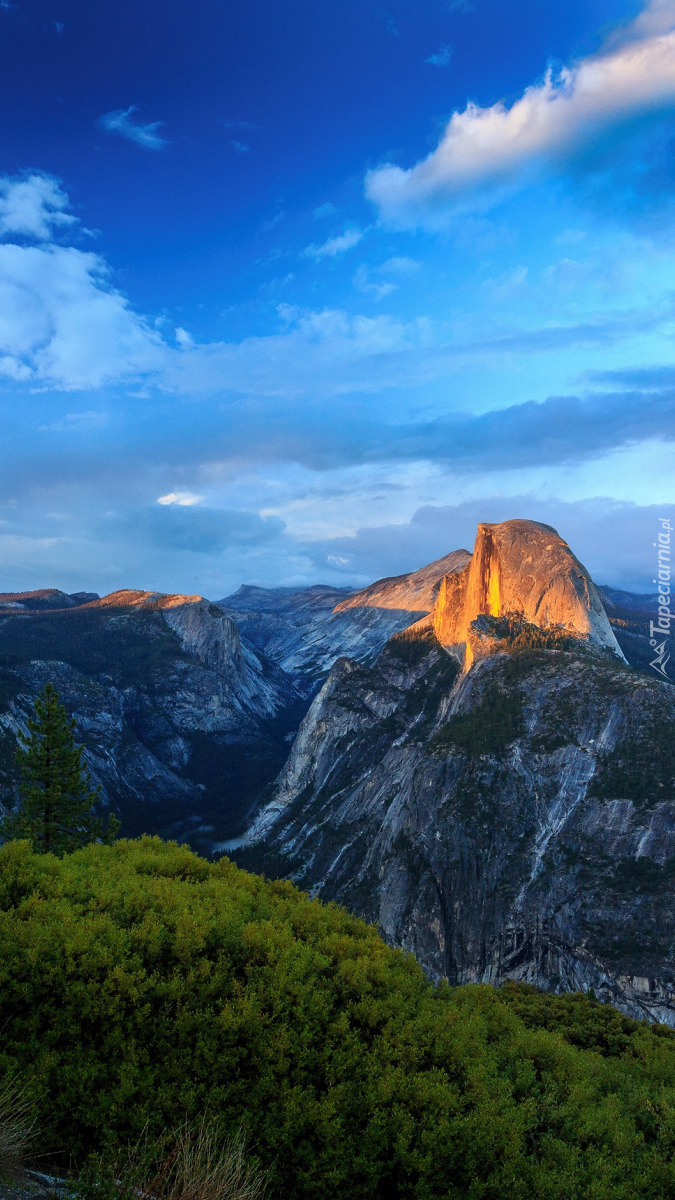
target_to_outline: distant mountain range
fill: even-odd
[[[379,581],[364,589],[245,587],[215,603],[200,597],[123,590],[105,597],[52,590],[0,594],[0,799],[8,807],[15,794],[14,747],[38,691],[49,678],[74,717],[92,774],[123,819],[123,833],[160,832],[210,854],[225,849],[245,865],[286,877],[375,921],[390,941],[411,948],[432,975],[458,981],[524,978],[550,988],[590,987],[632,1013],[675,1022],[675,690],[649,671],[648,625],[657,598],[596,585],[555,530],[534,521],[479,526],[474,552],[459,549],[415,572]]]

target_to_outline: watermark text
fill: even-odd
[[[657,620],[651,620],[649,629],[650,645],[656,655],[649,665],[664,678],[669,679],[667,667],[670,657],[670,636],[673,613],[671,609],[671,550],[672,526],[669,518],[659,518],[660,527],[657,540],[654,544],[657,554],[657,578],[653,579],[657,587]]]

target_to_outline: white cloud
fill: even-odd
[[[26,247],[8,243],[0,244],[0,371],[11,378],[49,384],[65,389],[101,386],[105,382],[146,373],[158,368],[163,344],[158,334],[130,308],[126,299],[108,283],[106,264],[98,255],[73,248],[50,245]]]
[[[510,108],[500,102],[486,109],[472,103],[453,114],[435,151],[408,171],[389,163],[367,173],[366,193],[389,222],[402,227],[441,223],[454,211],[475,205],[478,196],[525,178],[534,169],[549,168],[627,119],[675,105],[675,0],[653,0],[636,20],[622,31],[621,40],[605,47],[604,51],[556,73],[549,69],[543,81],[528,88]]]
[[[99,120],[100,126],[106,131],[123,137],[146,149],[158,151],[165,149],[169,144],[168,140],[159,133],[164,123],[160,121],[144,124],[133,119],[133,115],[138,111],[138,106],[132,104],[127,110],[114,110],[102,116]]]
[[[318,260],[327,257],[336,257],[355,247],[364,238],[364,231],[355,227],[348,229],[342,234],[329,239],[321,245],[309,245],[304,252],[304,256],[313,258]]]
[[[25,176],[0,178],[0,236],[17,235],[49,241],[55,229],[73,226],[78,220],[65,210],[69,208],[69,200],[57,179],[37,172]]]
[[[184,394],[219,391],[272,396],[292,396],[380,387],[390,356],[425,343],[425,322],[400,323],[389,318],[350,317],[341,311],[301,312],[281,307],[287,329],[282,333],[230,343],[195,345],[189,333],[180,326],[175,329],[175,347],[168,344],[146,318],[133,311],[126,297],[113,287],[105,260],[97,253],[47,242],[37,245],[0,242],[0,375],[18,382],[70,390],[99,387],[107,383],[144,379],[163,389]],[[29,195],[32,206],[15,204],[15,185],[21,187],[23,180],[3,180],[3,194],[11,199],[11,212],[23,213],[23,228],[40,237],[48,237],[51,216],[68,219],[67,198],[55,179],[35,175]],[[367,362],[375,361],[376,382],[369,384]],[[35,205],[36,196],[43,199],[42,211]]]
[[[165,495],[158,497],[156,503],[163,506],[168,506],[191,507],[201,503],[204,497],[188,491],[173,491]]]
[[[0,177],[0,236],[19,235],[39,241],[40,245],[25,245],[7,240],[0,243],[0,375],[17,381],[51,385],[65,389],[96,387],[106,382],[148,373],[158,368],[164,343],[144,318],[133,312],[124,296],[110,285],[108,267],[99,254],[53,243],[53,233],[78,223],[68,210],[69,200],[57,178],[35,172],[26,176]]]

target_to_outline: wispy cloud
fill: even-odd
[[[138,111],[138,106],[132,104],[129,108],[112,111],[102,116],[99,120],[99,125],[106,131],[123,137],[146,149],[156,151],[164,150],[169,144],[168,140],[159,132],[165,122],[157,121],[145,124],[133,118]]]
[[[312,214],[315,219],[322,219],[336,215],[339,211],[335,205],[332,202],[328,201],[314,208]]]
[[[397,290],[402,279],[409,278],[419,270],[420,264],[415,260],[402,256],[397,256],[389,259],[375,267],[369,267],[365,264],[361,264],[357,269],[353,278],[354,285],[357,290],[365,294],[372,294],[377,300],[382,299]]]
[[[615,41],[601,52],[555,72],[550,67],[543,81],[529,87],[511,107],[501,102],[484,109],[473,103],[452,115],[438,147],[426,158],[408,170],[389,163],[367,173],[366,193],[389,222],[402,227],[440,223],[455,211],[486,201],[486,189],[499,196],[499,188],[525,182],[535,170],[554,169],[581,149],[604,137],[610,129],[639,116],[675,107],[675,0],[651,0],[640,16],[623,30],[619,45]]]
[[[246,154],[250,152],[251,147],[247,144],[233,138],[231,144],[236,153],[241,154]]]
[[[370,294],[379,300],[384,298],[397,290],[398,285],[388,280],[374,279],[370,270],[365,264],[361,264],[355,273],[353,280],[355,288],[360,292],[364,294]]]
[[[360,243],[365,235],[365,231],[352,226],[341,234],[331,238],[320,245],[310,245],[303,251],[303,255],[317,260],[328,257],[334,258],[350,250]]]
[[[443,44],[436,52],[425,59],[425,62],[439,68],[446,68],[450,63],[453,52],[452,46],[448,44]]]
[[[70,227],[77,223],[77,218],[66,210],[71,206],[58,178],[37,172],[33,172],[27,175],[15,177],[0,177],[0,236],[19,235],[40,240],[50,240],[55,229]]]
[[[417,273],[421,269],[421,264],[419,261],[406,256],[393,256],[381,264],[377,269],[380,274],[391,274],[401,277],[408,277]]]
[[[142,374],[158,366],[157,353],[163,341],[144,318],[134,312],[124,297],[110,285],[108,266],[98,254],[55,243],[54,235],[77,224],[77,218],[68,211],[69,200],[58,179],[34,172],[26,176],[0,177],[0,233],[6,240],[0,243],[0,374],[11,379],[70,389],[99,386],[110,380]],[[39,242],[36,246],[23,244],[24,239]],[[127,365],[120,376],[125,356]],[[22,242],[8,240],[11,235]]]

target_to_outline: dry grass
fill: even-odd
[[[185,1123],[158,1143],[150,1145],[146,1136],[117,1160],[110,1172],[97,1172],[84,1189],[88,1196],[115,1196],[124,1200],[248,1200],[265,1200],[267,1193],[267,1179],[264,1173],[248,1161],[242,1135],[224,1140],[205,1117],[195,1124]]]
[[[15,1081],[9,1080],[0,1084],[0,1180],[7,1183],[20,1179],[34,1139],[34,1122],[31,1111],[31,1107],[20,1085]]]

